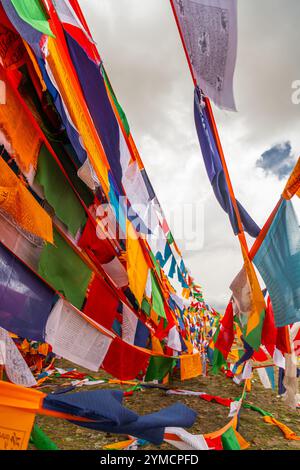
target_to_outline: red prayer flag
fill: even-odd
[[[232,302],[229,302],[224,316],[220,324],[220,330],[215,346],[223,355],[226,360],[231,349],[234,339],[234,328],[233,311],[233,307]]]
[[[116,318],[119,301],[112,290],[108,285],[103,279],[99,277],[95,277],[91,284],[86,304],[84,308],[84,312],[87,316],[106,328],[111,330],[115,318]]]
[[[89,218],[78,244],[81,249],[85,250],[88,254],[92,254],[100,264],[106,264],[113,260],[115,256],[115,252],[112,246],[107,239],[101,239],[97,236],[96,229],[91,220]]]
[[[107,354],[102,364],[102,368],[108,373],[120,380],[132,380],[136,378],[141,371],[145,372],[150,358],[150,355],[143,351],[121,340],[120,338],[116,337],[111,344]]]

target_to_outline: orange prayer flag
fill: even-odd
[[[0,158],[0,208],[14,220],[20,227],[28,232],[37,236],[50,243],[53,243],[53,235],[52,220],[45,210],[41,207],[22,182],[4,161],[4,160]]]
[[[202,368],[200,356],[200,352],[196,354],[190,355],[184,355],[180,357],[180,362],[181,380],[188,380],[199,376],[202,372]]]
[[[36,169],[39,151],[41,142],[37,130],[29,119],[27,114],[23,108],[15,92],[7,79],[6,74],[2,66],[0,64],[0,81],[5,82],[5,103],[0,105],[0,129],[5,135],[8,141],[11,145],[14,153],[12,156],[16,159],[17,164],[24,173],[29,173],[32,168]]]
[[[299,157],[296,165],[286,185],[285,189],[283,193],[283,198],[287,200],[289,200],[296,194],[300,199],[300,157]]]
[[[11,384],[6,382],[0,381],[0,450],[25,450],[27,449],[30,436],[36,413],[40,409],[42,401],[45,395],[40,392]]]

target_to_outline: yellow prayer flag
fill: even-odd
[[[21,170],[25,173],[29,173],[31,168],[36,169],[39,151],[41,143],[38,132],[34,125],[28,118],[28,116],[21,104],[14,90],[7,79],[6,74],[2,66],[0,64],[0,79],[5,85],[5,103],[0,105],[0,129],[4,134],[8,141],[11,145],[13,150],[13,156]]]
[[[127,270],[129,281],[129,286],[131,290],[135,296],[140,306],[142,303],[143,297],[147,280],[149,268],[145,257],[139,240],[131,223],[127,222]]]
[[[0,159],[0,209],[11,216],[16,223],[23,229],[37,236],[50,243],[53,243],[53,236],[52,219],[31,194],[22,182],[4,161],[3,159]]]
[[[190,355],[184,355],[180,357],[180,362],[181,380],[188,380],[199,376],[202,372],[202,368],[200,356],[200,352],[196,354]]]

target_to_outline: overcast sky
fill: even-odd
[[[204,234],[200,233],[196,249],[186,246],[180,228],[174,227],[174,235],[183,251],[186,262],[197,282],[202,285],[207,302],[222,311],[230,296],[229,285],[241,267],[242,261],[238,241],[234,236],[227,216],[219,206],[213,194],[206,174],[193,120],[193,85],[169,2],[169,0],[79,0],[118,98],[126,113],[135,140],[157,195],[165,212],[174,211],[178,218],[185,204],[194,203],[200,225],[197,230],[202,233],[201,219],[204,214]],[[263,225],[278,200],[286,181],[286,177],[300,153],[300,105],[292,104],[292,83],[300,78],[300,0],[238,0],[239,41],[237,65],[234,82],[237,113],[215,110],[216,119],[236,196],[259,225]],[[298,199],[294,204],[299,215],[300,205]],[[192,235],[192,228],[188,228],[187,238]]]

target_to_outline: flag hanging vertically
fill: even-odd
[[[232,290],[234,299],[240,316],[241,322],[244,327],[244,339],[253,349],[258,350],[261,343],[262,332],[266,308],[264,298],[253,266],[244,247],[242,245],[242,249],[244,260],[244,267],[231,284],[230,289]]]
[[[299,223],[291,201],[283,200],[270,228],[254,259],[255,264],[265,282],[267,288],[272,302],[276,326],[280,327],[300,321],[300,234]]]
[[[233,79],[236,61],[237,49],[237,0],[173,0],[173,6],[176,10],[176,14],[183,40],[196,81],[206,95],[218,106],[222,108],[236,111],[233,89]]]
[[[201,98],[200,91],[197,87],[195,90],[194,107],[195,122],[198,136],[207,173],[217,199],[223,209],[229,216],[233,230],[236,235],[239,233],[239,229],[237,217],[235,212],[234,203],[230,194],[223,165],[216,144],[213,134],[207,109],[201,105]],[[236,200],[237,205],[244,230],[251,236],[256,238],[260,232],[260,229],[240,203]]]

